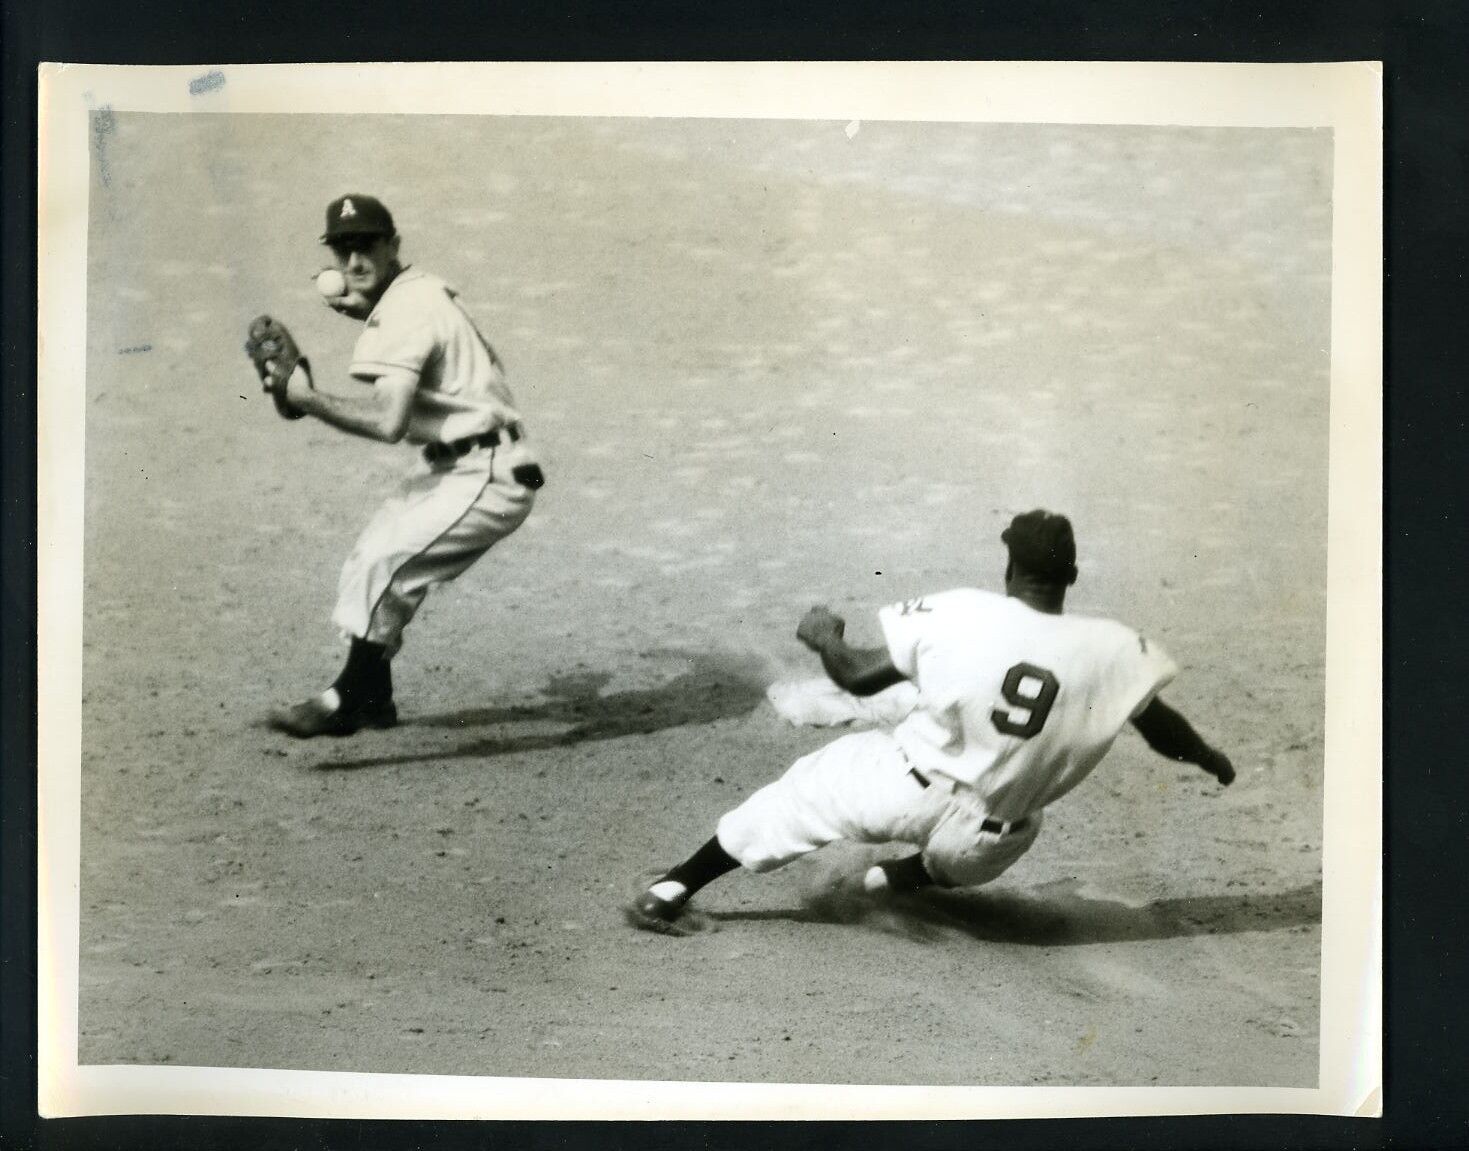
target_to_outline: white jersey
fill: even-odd
[[[923,772],[936,772],[973,787],[990,817],[1015,822],[1051,803],[1081,782],[1104,756],[1128,720],[1139,713],[1178,671],[1165,652],[1127,627],[1109,620],[1037,611],[1016,598],[976,589],[957,589],[885,607],[878,613],[894,666],[919,686],[919,705],[893,732],[910,761]]]
[[[406,438],[413,443],[446,442],[493,430],[520,419],[499,361],[458,300],[456,291],[435,276],[410,268],[400,272],[374,307],[355,345],[350,370],[357,378],[374,379],[395,368],[418,374],[419,384],[411,409]]]

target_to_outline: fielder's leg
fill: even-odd
[[[346,666],[330,689],[301,704],[271,714],[271,726],[299,738],[349,735],[365,727],[382,728],[394,726],[398,717],[392,693],[390,662],[402,645],[402,634],[432,586],[452,580],[523,523],[534,503],[534,493],[515,481],[504,468],[495,468],[492,452],[467,458],[449,470],[422,468],[408,475],[398,492],[381,506],[360,536],[342,570],[334,619],[350,644]]]
[[[534,506],[534,493],[494,466],[491,452],[481,458],[469,457],[449,471],[428,469],[410,474],[399,492],[382,506],[361,534],[341,573],[334,619],[344,635],[360,637],[383,646],[389,660],[400,650],[403,632],[432,587],[457,578],[498,542],[518,529]]]
[[[345,665],[330,689],[304,702],[272,713],[269,722],[273,728],[299,738],[309,738],[321,735],[348,736],[365,727],[382,729],[394,726],[397,720],[396,706],[393,701],[389,658],[383,645],[352,637]]]

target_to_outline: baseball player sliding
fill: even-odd
[[[342,569],[333,619],[350,644],[345,666],[333,684],[320,695],[271,714],[270,725],[295,737],[348,736],[364,728],[390,728],[397,720],[390,669],[406,628],[431,587],[454,579],[526,520],[543,480],[497,356],[461,306],[456,291],[435,276],[399,263],[399,239],[389,209],[371,196],[352,194],[331,201],[323,241],[335,261],[316,281],[329,307],[366,325],[354,348],[348,382],[319,391],[309,365],[285,326],[265,315],[252,322],[246,349],[279,413],[288,420],[310,415],[344,432],[374,440],[422,445],[417,463],[368,523]]]
[[[1066,517],[1039,510],[1016,516],[1001,537],[1009,548],[1004,595],[973,589],[952,590],[885,607],[878,613],[886,646],[863,650],[845,642],[844,621],[821,606],[807,612],[796,631],[840,688],[865,697],[908,679],[918,686],[919,704],[894,730],[848,734],[805,758],[718,821],[716,834],[695,853],[652,884],[627,910],[634,926],[675,934],[691,895],[739,865],[758,873],[772,871],[832,841],[907,842],[921,850],[868,869],[862,882],[871,893],[977,885],[996,879],[1030,848],[1041,828],[1043,809],[1078,785],[1097,766],[1129,721],[1160,755],[1195,764],[1227,786],[1236,774],[1228,758],[1205,742],[1184,717],[1157,697],[1178,670],[1162,649],[1116,621],[1062,614],[1066,591],[1077,577],[1073,531]]]

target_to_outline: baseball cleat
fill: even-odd
[[[863,878],[863,888],[868,895],[879,897],[886,897],[909,894],[934,884],[934,880],[923,865],[921,853],[898,859],[885,861],[869,868]]]
[[[625,909],[628,920],[631,925],[640,929],[664,934],[681,935],[686,932],[678,923],[691,896],[683,884],[667,879],[654,884]]]
[[[325,735],[340,737],[350,736],[363,728],[385,729],[395,726],[397,719],[396,707],[392,700],[353,706],[345,705],[336,689],[329,689],[320,695],[290,707],[273,711],[268,721],[271,728],[302,739]]]

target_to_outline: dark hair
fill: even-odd
[[[1077,576],[1075,539],[1070,521],[1064,516],[1040,509],[1016,515],[1000,537],[1007,546],[1012,567],[1035,578],[1065,586],[1073,584]]]

